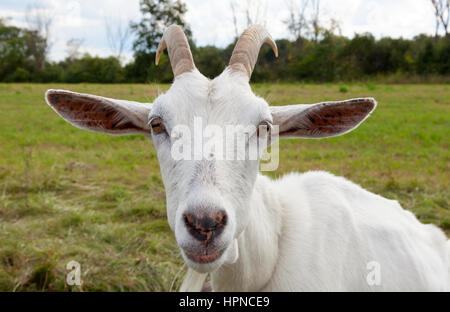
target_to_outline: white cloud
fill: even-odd
[[[106,38],[105,25],[105,18],[126,23],[131,20],[140,21],[139,0],[70,0],[66,1],[56,0],[37,0],[21,1],[3,0],[0,4],[0,17],[12,17],[12,24],[22,27],[26,26],[25,15],[27,6],[35,4],[55,16],[51,35],[53,44],[50,57],[55,60],[63,59],[66,55],[66,43],[70,38],[84,39],[83,50],[94,55],[106,56],[111,54]],[[356,33],[371,32],[377,37],[386,36],[411,38],[418,34],[423,33],[434,34],[434,17],[431,5],[425,0],[321,0],[321,16],[324,21],[334,18],[339,22],[343,35],[351,37]],[[215,45],[223,47],[230,43],[234,37],[234,29],[230,4],[230,0],[215,1],[197,0],[185,0],[188,8],[186,18],[190,25],[197,45]],[[250,0],[242,1],[232,0],[242,6],[242,2],[250,2],[254,9],[261,2],[259,16],[265,19],[267,28],[275,39],[289,37],[286,26],[283,22],[288,16],[288,0]],[[246,17],[240,14],[239,31],[243,30]],[[131,51],[126,52],[127,59],[131,57]]]

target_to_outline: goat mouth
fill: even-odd
[[[222,252],[217,252],[201,254],[196,254],[190,253],[185,251],[186,256],[191,260],[198,263],[210,263],[214,261],[221,256]]]

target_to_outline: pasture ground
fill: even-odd
[[[44,91],[50,87],[131,100],[150,101],[160,92],[167,89],[168,85],[109,85],[87,84],[68,85],[18,84],[0,84],[0,291],[113,291],[166,291],[178,289],[183,274],[177,275],[183,264],[165,217],[165,195],[154,148],[144,137],[136,136],[115,137],[80,130],[63,121],[44,103]],[[379,104],[373,115],[355,131],[342,137],[320,140],[283,140],[280,144],[280,165],[277,171],[265,173],[275,178],[289,171],[327,170],[346,177],[368,189],[389,198],[399,200],[403,207],[413,211],[423,223],[434,223],[450,234],[449,185],[450,85],[385,85],[356,83],[347,85],[329,84],[256,84],[252,86],[256,93],[266,98],[271,105],[283,105],[291,103],[306,103],[366,96],[374,96]],[[71,259],[81,263],[82,286],[68,287],[65,282],[66,265]]]

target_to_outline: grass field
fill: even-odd
[[[44,103],[44,91],[49,88],[58,88],[131,100],[150,101],[161,91],[167,89],[168,85],[95,85],[91,84],[69,85],[0,84],[0,291],[64,290],[102,291],[119,290],[149,291],[176,290],[183,274],[177,275],[183,264],[165,217],[165,195],[154,148],[145,138],[138,136],[115,137],[82,131],[66,123]],[[425,223],[434,223],[450,234],[449,185],[450,85],[394,85],[352,84],[348,85],[258,84],[252,86],[256,93],[266,98],[271,105],[282,105],[292,103],[307,103],[372,95],[380,103],[373,115],[355,131],[344,136],[325,140],[285,140],[280,143],[280,165],[278,170],[266,174],[276,177],[293,170],[302,171],[321,169],[345,176],[370,190],[386,197],[399,200],[403,207],[412,211]],[[83,285],[71,287],[65,284],[66,264],[74,259],[81,264]]]

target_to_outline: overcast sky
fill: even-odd
[[[141,16],[139,9],[139,0],[0,0],[0,18],[10,18],[9,23],[18,26],[27,26],[25,15],[27,7],[32,6],[44,9],[50,14],[54,16],[51,35],[52,47],[50,55],[51,60],[62,60],[67,54],[66,43],[70,38],[83,39],[83,52],[88,52],[94,55],[104,56],[112,54],[106,36],[105,19],[116,25],[120,23],[125,26],[131,21],[139,21]],[[411,38],[421,33],[434,34],[435,21],[432,7],[429,0],[321,0],[321,19],[326,23],[332,18],[338,21],[343,35],[353,37],[355,33],[371,32],[378,38],[383,36]],[[234,1],[238,12],[244,8],[248,2],[254,19],[260,22],[265,22],[267,28],[274,38],[289,38],[289,34],[284,21],[289,17],[289,2],[299,3],[299,0],[184,0],[188,8],[186,19],[191,26],[195,42],[200,46],[207,45],[225,46],[232,41],[235,33],[230,5],[230,1]],[[246,22],[243,14],[238,14],[238,32],[242,31]],[[129,46],[125,54],[127,59],[131,58],[132,53]]]

